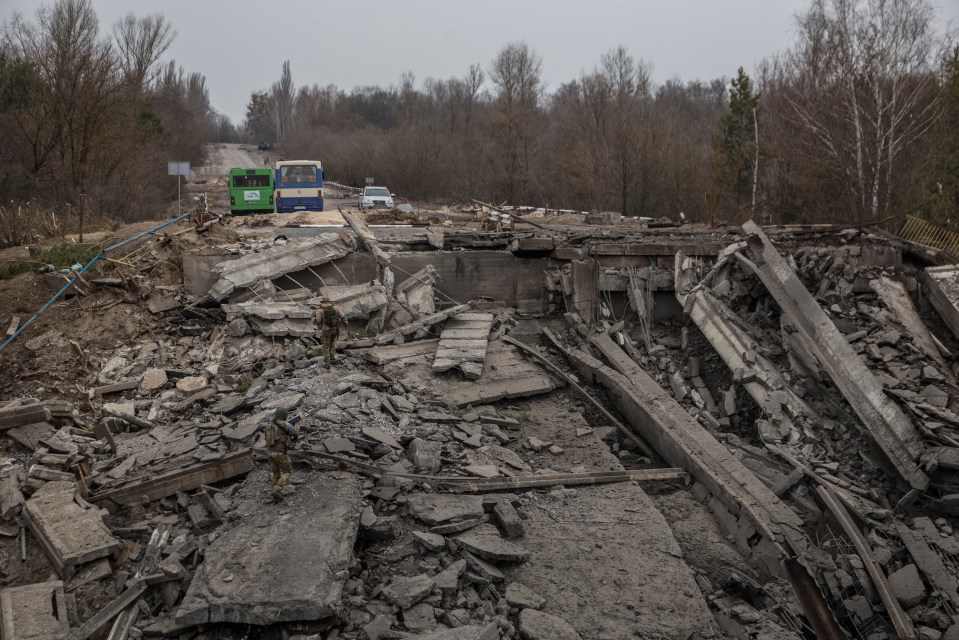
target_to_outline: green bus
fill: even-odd
[[[232,168],[228,175],[228,181],[231,213],[264,212],[270,213],[274,212],[274,175],[271,168]]]

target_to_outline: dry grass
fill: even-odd
[[[35,201],[21,204],[14,203],[7,206],[0,206],[0,249],[9,247],[35,244],[45,239],[54,238],[62,238],[64,231],[60,218],[52,208],[41,208]]]

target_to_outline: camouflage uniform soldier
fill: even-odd
[[[299,429],[287,421],[288,414],[285,409],[277,409],[272,420],[267,427],[265,438],[268,450],[268,456],[272,471],[272,495],[275,502],[283,499],[281,492],[289,480],[292,470],[292,463],[286,452],[293,446],[293,442],[299,435]]]
[[[339,334],[339,325],[344,320],[342,312],[337,309],[329,298],[324,298],[314,317],[314,321],[320,326],[322,333],[322,342],[325,358],[324,367],[329,369],[334,360],[335,348],[335,344]]]

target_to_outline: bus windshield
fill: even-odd
[[[316,183],[316,167],[307,165],[290,165],[280,167],[280,183],[301,184]]]
[[[238,188],[247,187],[270,187],[270,175],[241,175],[233,177],[233,186]]]

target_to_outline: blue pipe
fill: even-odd
[[[100,259],[106,258],[105,253],[120,247],[145,236],[153,233],[168,226],[191,216],[192,214],[186,213],[171,220],[163,224],[141,233],[101,250],[101,252],[92,259],[71,279],[32,317],[4,342],[0,346],[0,352],[16,338],[62,295],[71,286]]]

